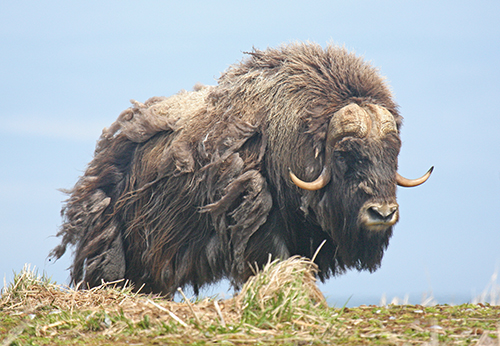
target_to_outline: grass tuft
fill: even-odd
[[[242,322],[259,327],[272,328],[281,323],[287,323],[293,326],[315,323],[322,320],[328,310],[328,306],[324,297],[317,287],[315,275],[319,269],[313,262],[295,255],[286,261],[269,260],[263,269],[247,281],[240,293],[236,296],[235,301],[242,311]]]

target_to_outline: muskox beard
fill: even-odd
[[[364,228],[358,221],[358,213],[365,200],[346,194],[349,198],[342,198],[342,201],[336,201],[331,194],[325,193],[315,209],[317,220],[324,232],[331,237],[335,251],[333,261],[336,267],[333,272],[341,273],[348,269],[367,270],[372,272],[379,268],[385,251],[392,235],[392,226],[384,230],[375,231]]]

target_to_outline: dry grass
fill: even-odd
[[[336,309],[328,307],[315,282],[316,265],[306,259],[294,257],[286,261],[269,261],[265,268],[250,279],[235,297],[224,301],[208,298],[197,301],[185,300],[179,303],[154,296],[134,293],[130,287],[118,287],[117,283],[107,283],[91,290],[75,290],[58,285],[26,267],[0,295],[0,345],[96,345],[217,344],[234,345],[279,344],[292,345],[327,344],[464,344],[499,345],[498,326],[500,308],[486,304],[430,307],[403,305],[394,305]]]
[[[101,332],[105,336],[118,335],[126,331],[137,335],[148,334],[151,324],[163,326],[171,338],[186,341],[204,340],[212,342],[225,340],[237,343],[244,343],[275,338],[280,329],[274,329],[276,323],[290,330],[290,336],[304,340],[312,340],[309,329],[313,325],[324,332],[327,325],[316,312],[321,311],[326,312],[328,308],[323,296],[315,284],[314,272],[318,269],[313,263],[305,259],[294,257],[286,262],[270,261],[261,272],[246,283],[240,293],[233,298],[225,301],[207,298],[200,301],[192,302],[186,297],[183,302],[178,303],[155,296],[133,293],[131,287],[118,287],[118,282],[111,282],[89,290],[76,290],[51,283],[43,278],[37,277],[36,273],[25,268],[14,280],[1,296],[0,312],[12,316],[26,316],[32,318],[42,315],[54,317],[39,323],[35,323],[33,331],[35,336],[48,337],[59,335],[62,329],[67,328],[74,332],[83,334],[89,331]]]
[[[500,286],[497,282],[498,276],[498,270],[492,276],[490,282],[480,295],[479,295],[472,300],[473,304],[483,303],[488,303],[492,305],[500,305]]]

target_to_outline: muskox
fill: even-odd
[[[196,86],[192,92],[182,91],[171,97],[154,97],[143,103],[132,101],[133,106],[120,114],[116,122],[104,130],[97,144],[94,157],[84,174],[72,189],[62,211],[64,222],[58,235],[63,241],[52,252],[52,257],[61,258],[69,245],[74,247],[74,259],[71,269],[72,284],[91,288],[106,281],[125,279],[146,291],[171,296],[179,286],[191,285],[197,293],[201,286],[227,277],[236,288],[251,275],[253,267],[265,264],[269,257],[282,258],[297,255],[313,258],[319,268],[318,276],[322,280],[350,269],[375,271],[379,266],[399,215],[395,185],[416,186],[429,178],[430,171],[420,179],[407,180],[397,173],[402,117],[388,87],[376,69],[344,48],[312,44],[294,43],[274,49],[253,50],[244,61],[231,67],[220,77],[216,86]]]

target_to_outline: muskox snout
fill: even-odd
[[[368,202],[361,208],[359,216],[359,220],[362,226],[368,230],[379,231],[385,230],[396,223],[399,218],[399,207],[397,203],[393,202],[379,202],[381,203]]]

